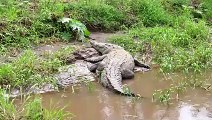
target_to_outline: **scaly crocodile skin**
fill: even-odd
[[[103,85],[104,86],[109,88],[115,91],[124,95],[132,96],[136,96],[136,95],[132,93],[128,93],[124,92],[122,84],[122,76],[121,71],[125,69],[133,71],[133,69],[135,66],[134,60],[130,53],[126,51],[121,47],[116,45],[105,43],[100,43],[93,41],[89,42],[91,43],[92,47],[101,53],[104,54],[105,57],[103,59],[100,63],[100,64],[104,64],[103,67],[104,65],[103,69],[99,70],[100,76],[100,81]]]

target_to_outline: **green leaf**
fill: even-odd
[[[63,32],[62,34],[62,38],[66,40],[69,40],[71,38],[69,34],[71,33],[67,32],[70,28],[71,29],[75,32],[77,32],[78,38],[78,39],[83,41],[85,38],[85,36],[89,36],[90,34],[90,33],[87,29],[85,25],[79,21],[74,19],[63,17],[65,18],[60,19],[59,22],[61,22],[61,23],[66,25],[67,27],[67,28],[66,32]]]
[[[67,41],[71,39],[72,36],[71,35],[69,32],[62,32],[61,35],[62,39],[67,40]]]
[[[65,23],[69,23],[70,20],[71,22],[71,19],[69,18],[64,17],[60,19],[59,22]]]
[[[86,36],[90,36],[91,33],[86,29],[84,31],[84,35]]]

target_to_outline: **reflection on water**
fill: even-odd
[[[154,70],[144,73],[136,73],[134,80],[125,80],[124,83],[128,84],[133,91],[140,94],[146,98],[139,100],[123,96],[117,95],[106,89],[97,83],[95,83],[96,87],[95,91],[91,92],[84,86],[75,87],[75,92],[77,93],[72,93],[72,89],[68,89],[64,91],[51,93],[47,93],[42,95],[43,99],[43,104],[48,108],[50,100],[51,101],[59,106],[62,107],[66,106],[66,111],[70,111],[72,113],[77,116],[73,120],[212,120],[212,97],[211,93],[201,89],[187,89],[185,93],[180,95],[180,101],[173,101],[170,106],[163,105],[159,103],[153,103],[151,99],[153,93],[155,89],[160,89],[169,87],[172,82],[182,77],[178,75],[172,75],[171,80],[169,77],[165,77],[156,70]],[[207,74],[205,78],[203,75],[202,79],[212,79],[212,74]]]
[[[179,120],[212,120],[212,113],[211,113],[206,109],[208,108],[203,107],[197,108],[193,107],[195,106],[191,104],[187,104],[185,103],[180,107],[179,112]]]

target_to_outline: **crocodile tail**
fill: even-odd
[[[140,96],[135,94],[131,92],[124,92],[123,88],[122,81],[121,71],[119,67],[115,67],[113,66],[112,68],[112,65],[109,69],[109,67],[104,69],[102,73],[101,81],[105,81],[107,84],[107,86],[105,86],[111,88],[114,92],[125,96],[137,97],[141,97]]]

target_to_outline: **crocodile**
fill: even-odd
[[[133,93],[125,90],[122,84],[122,79],[129,78],[127,79],[132,78],[134,77],[134,73],[133,70],[135,66],[135,65],[149,69],[151,68],[147,65],[140,63],[132,57],[132,55],[128,52],[123,49],[125,48],[120,47],[120,46],[108,43],[102,43],[90,40],[90,43],[92,47],[98,51],[101,55],[102,56],[93,57],[85,59],[86,61],[96,63],[90,70],[93,71],[97,70],[96,71],[100,78],[100,83],[105,87],[109,88],[115,92],[124,95],[129,96],[138,97],[139,95]]]

